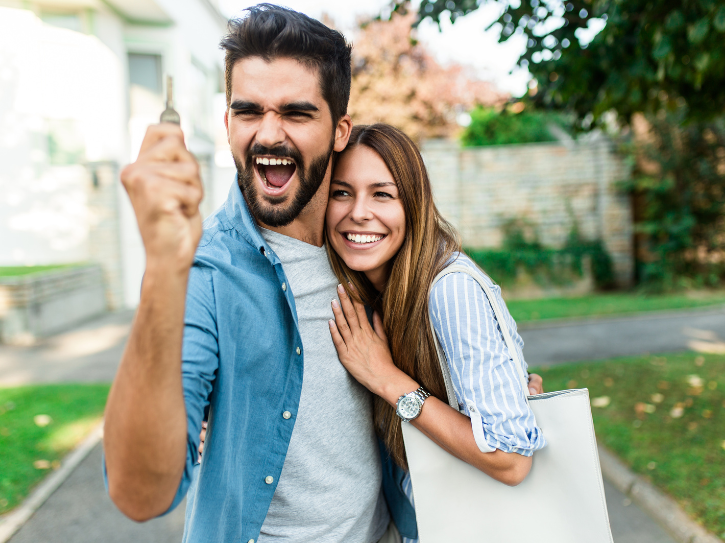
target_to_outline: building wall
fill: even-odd
[[[617,190],[616,184],[629,175],[626,164],[614,151],[612,143],[603,138],[582,142],[510,145],[462,149],[456,142],[436,140],[425,142],[422,151],[430,175],[436,201],[441,213],[460,231],[464,246],[476,248],[500,247],[503,241],[502,225],[513,219],[522,220],[530,225],[544,246],[562,247],[575,223],[584,238],[590,240],[601,239],[612,256],[618,284],[624,286],[631,285],[633,278],[632,218],[629,197]]]
[[[131,5],[118,0],[91,4],[69,0],[56,0],[48,13],[47,2],[0,0],[0,266],[46,264],[86,261],[102,264],[110,308],[136,305],[145,262],[143,248],[133,211],[118,178],[122,167],[136,159],[147,126],[157,122],[164,105],[163,84],[153,93],[130,84],[129,53],[159,55],[160,75],[174,76],[175,108],[179,111],[188,147],[201,163],[207,197],[202,204],[202,214],[210,214],[220,197],[214,193],[218,144],[215,128],[223,123],[223,112],[214,107],[221,90],[223,54],[217,46],[227,24],[208,0],[151,0]],[[79,15],[75,26],[52,16],[55,11]],[[227,171],[223,185],[231,182]],[[149,21],[139,17],[149,13]]]

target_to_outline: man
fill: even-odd
[[[185,541],[219,541],[378,542],[388,527],[389,515],[381,488],[381,460],[372,424],[371,397],[340,365],[327,326],[337,285],[323,246],[323,230],[333,153],[345,148],[352,125],[347,110],[350,86],[350,48],[341,34],[301,14],[265,3],[249,9],[246,19],[232,22],[221,47],[226,48],[227,128],[230,145],[239,174],[225,205],[202,225],[198,207],[202,194],[198,164],[186,149],[180,128],[167,123],[148,128],[137,162],[124,169],[121,176],[137,216],[147,259],[140,304],[107,406],[104,444],[109,494],[128,517],[141,521],[164,513],[181,502],[191,482],[205,409],[209,406],[209,427],[195,491],[188,495]]]
[[[400,474],[379,450],[372,424],[371,396],[340,365],[327,325],[337,284],[322,242],[333,152],[344,149],[352,127],[347,111],[350,87],[350,49],[341,34],[297,12],[265,4],[250,8],[245,19],[233,22],[222,46],[226,51],[227,133],[239,176],[224,206],[205,222],[203,233],[198,207],[202,194],[198,164],[185,148],[182,132],[173,124],[149,127],[137,161],[121,173],[137,217],[147,258],[140,305],[107,405],[104,444],[109,494],[128,517],[141,521],[163,514],[181,502],[197,470],[187,504],[185,541],[367,543],[399,536],[389,524],[390,515],[404,537],[416,538],[415,514],[400,488]],[[201,466],[196,465],[200,426],[207,410],[209,423]]]

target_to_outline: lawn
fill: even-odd
[[[59,264],[57,265],[33,266],[0,266],[0,278],[4,278],[15,277],[39,273],[64,269],[76,266],[79,264]]]
[[[546,391],[570,388],[588,388],[592,399],[592,412],[598,439],[614,452],[636,472],[644,476],[677,500],[684,510],[714,533],[725,539],[725,356],[682,353],[663,356],[640,356],[539,368],[535,370],[544,377]]]
[[[628,314],[651,311],[683,309],[725,304],[725,291],[717,290],[715,291],[696,291],[671,294],[647,295],[630,292],[593,294],[585,297],[567,298],[550,298],[530,300],[507,300],[506,304],[516,322],[529,322],[549,319],[572,318]]]
[[[110,385],[40,385],[6,388],[0,388],[0,498],[0,515],[17,506],[29,493],[35,485],[51,471],[58,468],[63,457],[79,443],[101,419]]]

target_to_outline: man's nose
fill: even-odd
[[[274,112],[267,112],[262,118],[259,128],[256,135],[256,139],[259,144],[265,147],[270,148],[283,143],[286,139],[286,135],[282,128],[282,122],[279,116]]]

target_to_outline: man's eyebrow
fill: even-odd
[[[230,109],[235,110],[246,110],[261,111],[262,109],[261,105],[257,103],[249,101],[239,100],[235,100],[230,104]]]
[[[300,101],[298,102],[293,102],[285,104],[280,107],[280,112],[301,111],[318,112],[319,108],[313,104],[309,102],[305,101]]]

